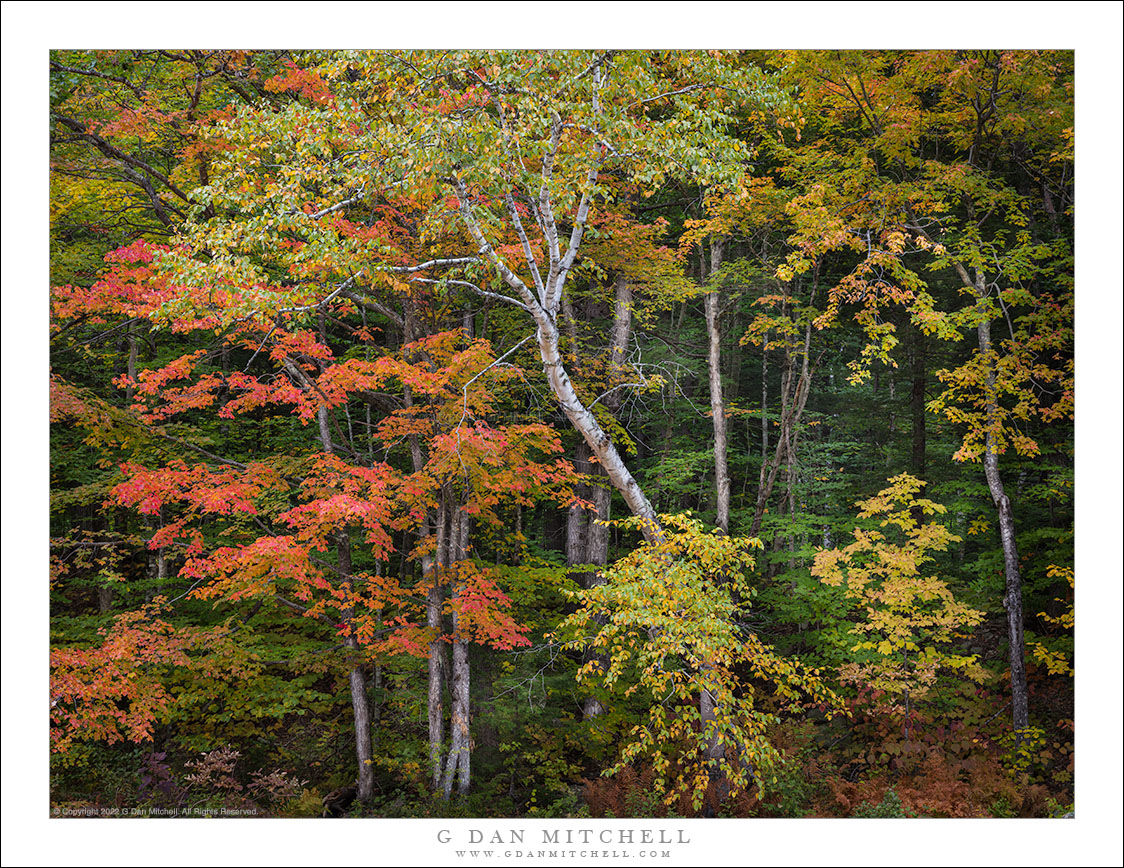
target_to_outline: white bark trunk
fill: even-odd
[[[976,289],[982,317],[977,329],[978,346],[987,366],[985,386],[986,418],[985,448],[983,462],[986,480],[998,514],[1001,545],[1004,553],[1005,571],[1005,594],[1003,602],[1007,615],[1012,702],[1013,727],[1017,731],[1026,729],[1029,724],[1029,703],[1025,664],[1022,585],[1013,513],[1000,473],[998,448],[995,430],[998,410],[996,384],[997,377],[990,332],[991,324],[985,313],[987,290],[983,276],[977,273]]]
[[[718,320],[721,297],[721,291],[716,289],[703,296],[708,337],[708,366],[711,410],[713,419],[716,492],[716,524],[724,533],[729,531],[730,485],[727,458],[727,429],[721,381],[720,332]],[[710,244],[711,255],[710,276],[712,280],[721,265],[724,251],[724,239],[716,238]]]

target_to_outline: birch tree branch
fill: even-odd
[[[458,197],[458,209],[470,234],[478,245],[480,254],[490,261],[500,275],[510,287],[518,292],[523,301],[522,307],[533,314],[536,308],[542,309],[534,295],[521,278],[516,274],[511,269],[495,251],[484,235],[479,224],[471,210],[467,190],[462,180],[458,177],[453,177],[452,182]],[[498,296],[502,300],[515,301],[504,296]]]
[[[410,281],[429,285],[441,283],[451,286],[463,287],[483,297],[493,299],[513,305],[529,313],[533,312],[526,304],[512,297],[486,290],[468,281],[453,279],[444,279],[444,280],[414,277]]]

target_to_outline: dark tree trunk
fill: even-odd
[[[374,773],[371,749],[371,720],[366,676],[362,666],[360,646],[355,636],[351,635],[344,642],[354,659],[349,678],[355,728],[356,752],[358,768],[358,784],[357,797],[361,803],[368,803],[373,796],[374,782]],[[345,593],[352,592],[351,561],[351,543],[346,529],[337,532],[337,568]],[[354,613],[347,608],[344,612],[345,620],[351,622]]]
[[[576,566],[589,563],[588,531],[590,522],[587,510],[575,505],[570,507],[567,514],[566,537],[566,553],[567,565]],[[592,466],[589,460],[591,453],[587,443],[583,440],[578,443],[573,461],[576,472],[583,475],[591,474]],[[590,486],[583,481],[577,487],[577,494],[584,499],[590,499]],[[580,577],[584,585],[584,572]]]
[[[601,523],[610,519],[612,493],[607,476],[600,465],[592,465],[589,461],[590,451],[578,449],[585,463],[577,468],[581,472],[606,480],[604,484],[593,483],[583,488],[582,496],[594,504],[594,512],[582,512],[581,560],[568,559],[568,563],[584,563],[603,567],[608,561],[609,532],[607,526]],[[626,354],[631,341],[632,309],[632,288],[626,278],[619,275],[614,284],[614,317],[610,345],[611,370],[616,380],[624,373]],[[588,719],[603,714],[604,708],[595,697],[586,697],[583,703],[583,718]],[[623,399],[620,390],[612,390],[605,396],[604,405],[615,414],[620,408]],[[599,570],[584,571],[579,578],[583,587],[592,588],[603,581]],[[608,668],[603,654],[595,654],[602,662],[602,668]]]
[[[910,403],[912,423],[911,454],[911,469],[914,476],[920,480],[925,481],[927,472],[926,458],[927,438],[925,395],[927,384],[925,363],[926,359],[925,335],[918,327],[912,327],[914,339],[911,356],[911,386]],[[912,513],[919,525],[924,519],[923,511],[917,506]]]
[[[761,467],[755,510],[750,536],[755,536],[759,533],[767,502],[775,484],[781,466],[791,467],[795,457],[795,444],[796,432],[805,407],[810,389],[811,378],[810,347],[812,324],[806,325],[799,374],[790,350],[786,351],[781,383],[781,416],[776,445],[771,459]]]

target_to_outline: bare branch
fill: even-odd
[[[686,94],[710,86],[705,83],[699,83],[697,84],[689,85],[679,89],[662,93],[645,99],[639,100],[629,104],[628,108],[643,105],[666,98]]]
[[[283,605],[302,614],[307,614],[310,610],[278,594],[274,594],[274,598]],[[319,620],[333,627],[337,626],[332,620],[325,615],[321,614],[314,616]]]
[[[416,265],[395,267],[386,266],[377,268],[376,271],[397,274],[415,273],[433,268],[480,263],[484,261],[478,257],[457,257],[453,258],[445,258],[433,259]]]
[[[546,293],[540,272],[528,237],[523,227],[513,196],[508,191],[505,195],[505,202],[511,219],[523,246],[524,254],[541,301],[546,304]]]
[[[468,281],[452,279],[441,280],[415,277],[410,281],[429,285],[443,283],[450,286],[463,287],[483,297],[493,299],[513,305],[531,314],[531,308],[519,300],[499,293],[495,293],[484,289]]]
[[[365,187],[362,187],[355,195],[336,204],[316,212],[310,213],[305,212],[298,209],[291,209],[288,213],[295,215],[304,216],[310,219],[318,219],[332,213],[342,210],[348,206],[362,199],[365,194]]]
[[[226,459],[192,443],[164,432],[155,428],[147,428],[146,430],[150,431],[154,434],[166,440],[199,453],[214,461],[243,470],[248,469],[248,465],[242,463],[231,459]]]
[[[404,328],[404,322],[402,317],[385,305],[375,300],[366,298],[352,291],[343,291],[342,296],[363,307],[380,314],[388,318],[400,328]]]
[[[278,326],[275,324],[265,336],[259,344],[254,353],[253,353],[243,369],[243,374],[247,371],[252,363],[260,353],[263,348]]]
[[[490,363],[484,368],[464,383],[462,390],[463,397],[462,412],[462,416],[456,427],[458,443],[459,444],[459,433],[460,429],[468,415],[467,404],[467,393],[469,385],[478,379],[491,369],[498,366],[521,347],[528,341],[536,336],[532,333],[521,340],[502,355]]]
[[[536,308],[543,309],[523,280],[511,270],[495,251],[484,235],[480,226],[472,212],[467,190],[462,180],[457,176],[451,180],[458,197],[458,208],[469,232],[479,247],[480,254],[488,259],[508,285],[519,293],[523,300],[521,307],[533,314]],[[498,296],[499,299],[514,303],[514,300],[504,296]],[[482,294],[484,290],[474,289]]]
[[[586,183],[571,232],[567,253],[558,265],[557,272],[552,274],[552,280],[547,299],[546,309],[553,314],[557,308],[567,276],[576,258],[582,239],[592,200],[592,190],[598,178],[602,157],[596,160],[587,174]],[[594,88],[592,101],[595,115],[600,113],[600,91],[602,83],[599,63],[594,70]]]
[[[353,274],[328,295],[319,301],[312,304],[294,307],[278,309],[277,313],[296,313],[321,308],[329,303],[335,298],[349,288],[354,282],[356,275]]]

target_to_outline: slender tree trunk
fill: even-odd
[[[359,660],[360,646],[355,636],[351,635],[345,641],[345,645],[356,659],[349,676],[355,731],[356,754],[358,767],[358,785],[357,798],[362,803],[369,802],[373,795],[374,775],[371,752],[371,723],[366,678]],[[337,570],[344,593],[350,595],[352,590],[350,537],[346,528],[341,528],[336,532],[337,552]],[[319,433],[323,450],[327,453],[333,453],[327,407],[320,407],[317,412]],[[350,608],[344,608],[345,621],[351,623],[354,613]],[[300,373],[296,366],[289,364],[290,373]]]
[[[449,752],[446,761],[442,788],[443,798],[450,799],[455,778],[459,795],[468,793],[471,780],[470,767],[471,757],[470,712],[470,675],[468,649],[468,642],[458,635],[459,617],[454,610],[453,619],[451,707]],[[467,554],[470,522],[469,516],[452,503],[445,509],[448,524],[446,554],[448,567],[466,558]],[[460,595],[462,588],[458,585],[453,591],[454,597]]]
[[[360,660],[361,649],[356,636],[350,635],[344,644],[356,659],[349,675],[349,679],[355,727],[356,753],[358,766],[358,785],[357,798],[362,803],[367,803],[373,798],[374,782],[374,773],[371,749],[371,719],[366,676]],[[352,593],[350,537],[345,529],[337,532],[337,566],[345,593]],[[350,622],[353,618],[354,612],[349,608],[344,611],[345,619]]]
[[[987,367],[985,387],[987,424],[983,462],[988,487],[998,512],[1001,543],[1004,555],[1006,582],[1004,604],[1007,614],[1013,721],[1014,729],[1018,731],[1026,729],[1029,723],[1029,705],[1025,666],[1022,591],[1022,584],[1016,540],[1013,512],[1000,475],[998,448],[995,433],[998,412],[996,386],[997,376],[990,332],[991,325],[987,314],[983,313],[977,332],[979,349]],[[986,307],[986,285],[981,275],[977,275],[976,287],[982,313]]]
[[[1013,727],[1016,732],[1026,729],[1029,723],[1029,704],[1025,665],[1022,587],[1013,513],[1000,473],[997,435],[1000,424],[997,388],[996,355],[992,345],[990,312],[988,303],[989,289],[984,271],[976,268],[974,281],[963,263],[954,261],[953,265],[964,284],[975,291],[979,320],[977,331],[978,350],[986,367],[985,382],[985,409],[986,423],[983,463],[989,490],[998,513],[1000,536],[1005,565],[1005,586],[1004,605],[1007,615]]]
[[[603,522],[610,520],[611,490],[605,485],[592,484],[585,489],[584,496],[594,504],[594,513],[585,515],[582,562],[602,566],[608,563],[609,529]],[[632,309],[632,287],[626,277],[619,275],[614,284],[614,316],[610,344],[610,360],[612,373],[618,380],[623,373],[627,351],[631,341]],[[599,700],[591,696],[583,700],[583,718],[590,719],[605,712]],[[582,574],[582,585],[591,589],[604,581],[599,571],[593,570]],[[611,391],[603,402],[611,412],[616,413],[621,406],[622,398],[620,391]],[[579,467],[579,471],[602,477],[607,476],[600,466],[589,465],[589,472]],[[602,668],[607,670],[607,660],[604,654],[594,652],[594,656],[602,661]],[[588,465],[588,450],[584,457]]]
[[[644,536],[651,540],[658,539],[661,533],[655,510],[628,469],[612,441],[602,428],[593,414],[580,399],[566,370],[558,348],[558,331],[552,320],[539,322],[538,339],[546,377],[566,416],[586,441],[608,476],[620,493],[633,514],[645,520]]]
[[[568,566],[575,566],[589,563],[588,532],[590,521],[587,510],[575,505],[570,507],[567,514],[566,543],[566,557]],[[591,474],[592,468],[589,459],[591,452],[587,443],[583,439],[577,446],[573,462],[576,472],[583,475]],[[590,499],[591,487],[583,481],[577,485],[577,493],[584,499]],[[585,584],[585,573],[580,573],[579,580]]]
[[[427,593],[426,604],[427,626],[434,638],[429,645],[429,656],[427,662],[427,697],[428,731],[430,750],[430,760],[433,786],[435,790],[440,787],[444,744],[443,673],[442,661],[444,652],[442,611],[443,605],[442,578],[439,566],[431,566],[432,583]]]
[[[727,423],[723,398],[719,314],[722,296],[720,289],[716,288],[704,295],[704,309],[708,339],[708,366],[711,413],[713,422],[716,496],[716,525],[724,534],[729,532],[730,484],[727,457]],[[724,748],[716,732],[709,739],[706,754],[708,776],[715,788],[715,799],[719,804],[726,798],[728,787],[718,765],[724,757]],[[699,699],[700,717],[703,731],[716,720],[717,709],[715,699],[709,690],[703,689]],[[710,280],[714,280],[721,266],[724,254],[725,238],[717,237],[710,241]],[[712,663],[704,662],[701,667],[704,673],[712,670]],[[706,815],[712,816],[712,807],[707,804]]]
[[[716,491],[716,525],[725,532],[729,531],[730,486],[727,458],[727,426],[722,391],[720,345],[719,310],[721,302],[721,290],[715,289],[704,296],[705,315],[708,335],[708,365],[711,411],[713,420]],[[712,281],[721,265],[724,251],[724,239],[716,238],[711,241],[710,248],[711,255],[710,276]]]
[[[445,552],[447,545],[446,524],[447,502],[443,492],[435,516],[428,512],[422,519],[417,532],[418,538],[423,541],[429,537],[432,527],[435,537],[435,548],[421,556],[421,572],[426,585],[426,625],[432,637],[428,647],[427,670],[427,716],[431,780],[434,791],[439,791],[442,784],[445,734],[444,729],[444,703],[443,698],[446,668],[444,632],[444,590],[445,576],[443,568],[448,562]],[[419,473],[424,469],[427,459],[417,435],[412,434],[408,438],[412,465],[415,473]],[[403,342],[414,340],[413,316],[409,313],[404,319]],[[406,408],[414,406],[412,390],[407,386],[403,393]]]
[[[787,351],[781,386],[781,418],[777,441],[772,458],[768,463],[762,465],[754,517],[750,535],[755,536],[759,533],[767,501],[773,489],[778,472],[783,462],[791,463],[793,459],[789,453],[794,452],[795,434],[804,410],[810,389],[811,375],[810,356],[811,322],[805,328],[802,364],[799,376],[795,373],[793,361]]]
[[[428,571],[423,564],[423,571],[430,581],[426,601],[427,626],[432,636],[427,664],[428,693],[427,698],[428,728],[432,781],[435,792],[441,789],[445,738],[443,697],[444,685],[444,621],[443,614],[445,574],[443,569],[447,563],[447,506],[443,496],[438,506],[435,523],[435,554],[429,558]]]
[[[614,372],[619,374],[622,370],[631,340],[633,288],[625,276],[618,276],[615,282],[614,293],[614,315],[610,354],[611,365]],[[619,408],[621,398],[611,395],[607,400],[611,410]]]
[[[129,407],[133,404],[134,390],[134,384],[137,374],[138,346],[137,337],[135,332],[136,324],[129,325],[127,334],[128,348],[127,377],[128,381],[125,391],[125,406]]]
[[[926,458],[927,444],[926,440],[927,430],[926,422],[925,395],[927,383],[925,363],[926,359],[924,334],[918,327],[912,327],[914,339],[911,358],[911,384],[910,403],[912,422],[911,451],[911,467],[913,475],[924,482],[927,473]],[[920,525],[924,520],[923,509],[915,507],[913,517]]]
[[[426,623],[432,637],[428,647],[427,672],[427,712],[431,775],[434,790],[440,788],[445,735],[443,696],[445,676],[445,654],[443,609],[444,605],[444,577],[442,569],[442,558],[428,552],[421,557],[422,574],[428,584],[426,595]],[[440,510],[436,522],[438,537],[438,552],[443,542],[443,518]],[[418,531],[423,537],[428,536],[429,523],[427,518]]]

